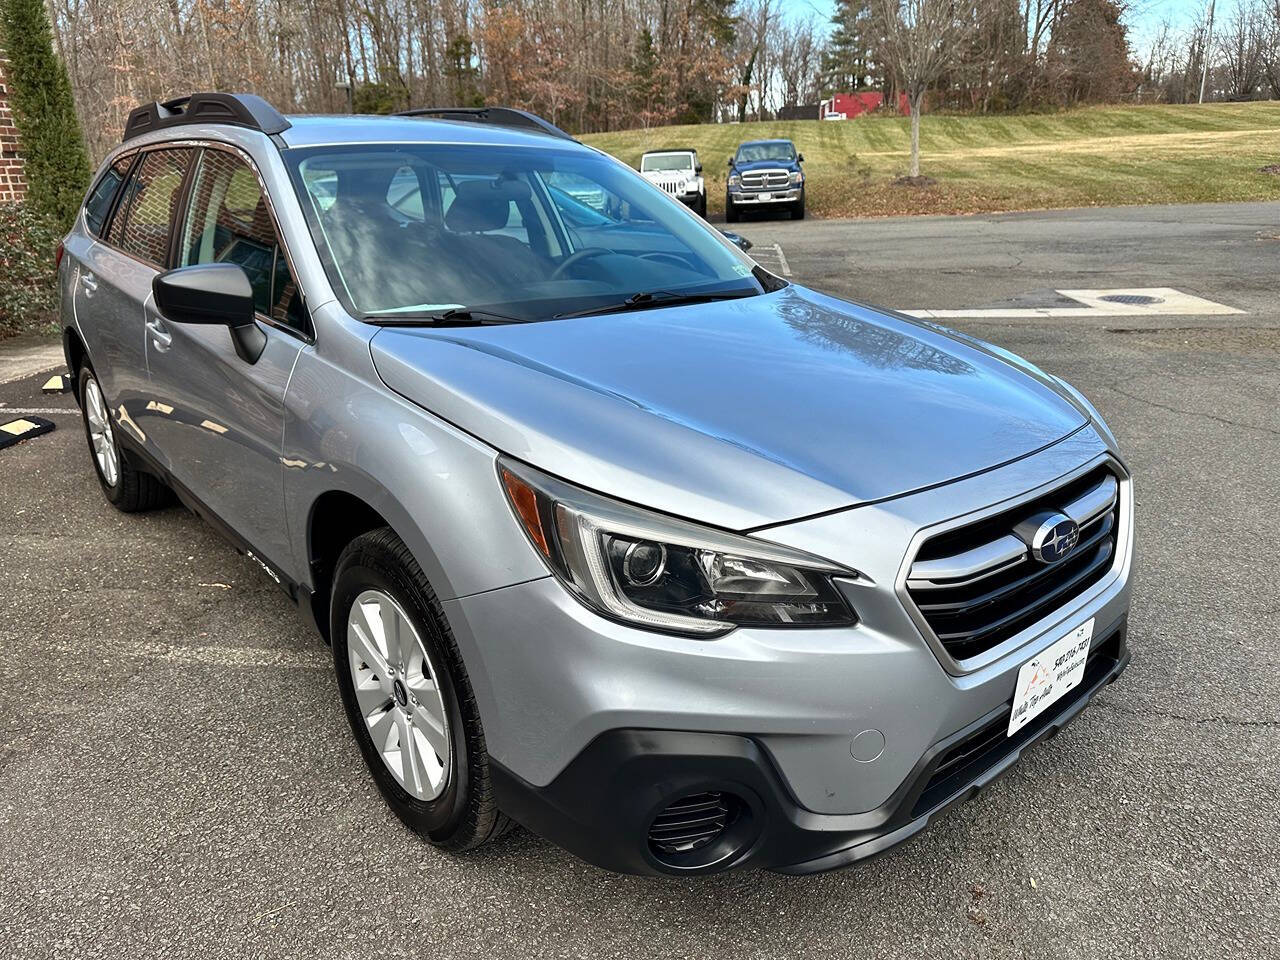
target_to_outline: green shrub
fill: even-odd
[[[0,204],[0,339],[24,332],[54,329],[56,325],[57,283],[55,264],[55,250],[63,234],[55,220],[36,212],[29,204]]]
[[[0,0],[0,41],[10,62],[7,68],[10,98],[28,185],[28,202],[41,214],[68,228],[87,189],[90,169],[82,133],[77,119],[67,70],[53,50],[51,29],[43,0]]]

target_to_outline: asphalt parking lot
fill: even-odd
[[[835,293],[903,309],[999,311],[943,321],[1020,353],[1080,386],[1111,422],[1136,478],[1139,557],[1128,672],[1056,739],[1034,747],[1016,770],[903,846],[850,870],[802,879],[755,872],[685,882],[610,876],[521,830],[470,856],[445,855],[417,841],[385,810],[362,766],[339,705],[327,651],[264,573],[182,509],[124,517],[101,498],[70,398],[41,396],[39,375],[0,385],[0,410],[43,410],[59,429],[0,453],[0,956],[11,957],[1033,957],[1280,957],[1280,575],[1276,562],[1280,474],[1280,204],[1077,211],[976,218],[742,223],[764,262],[777,249],[793,279]],[[1057,291],[1172,288],[1242,313],[1038,315],[1070,301]]]

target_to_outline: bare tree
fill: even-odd
[[[1223,68],[1226,98],[1232,100],[1248,100],[1254,97],[1261,86],[1265,67],[1265,13],[1260,4],[1247,0],[1237,0],[1232,15],[1227,19],[1217,40],[1218,56]]]
[[[975,0],[875,0],[875,8],[884,39],[883,52],[887,67],[896,74],[902,91],[907,95],[911,118],[911,143],[909,175],[914,178],[920,175],[919,152],[920,113],[926,93],[954,62],[959,50],[968,42],[975,25]]]

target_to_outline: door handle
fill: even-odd
[[[163,352],[167,351],[172,342],[172,335],[166,331],[162,322],[158,319],[153,318],[146,321],[146,328],[150,334],[153,345],[158,352]]]
[[[89,272],[83,272],[80,277],[80,281],[85,293],[86,297],[91,297],[97,288],[97,281],[93,274]]]

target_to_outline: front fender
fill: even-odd
[[[338,490],[362,500],[382,516],[414,554],[441,601],[502,587],[548,575],[547,569],[517,526],[498,481],[495,450],[389,390],[377,377],[368,350],[369,329],[353,320],[334,326],[325,323],[324,310],[317,316],[318,342],[301,353],[287,392],[283,451],[285,507],[289,526],[294,578],[314,589],[308,534],[313,507],[323,494]]]

